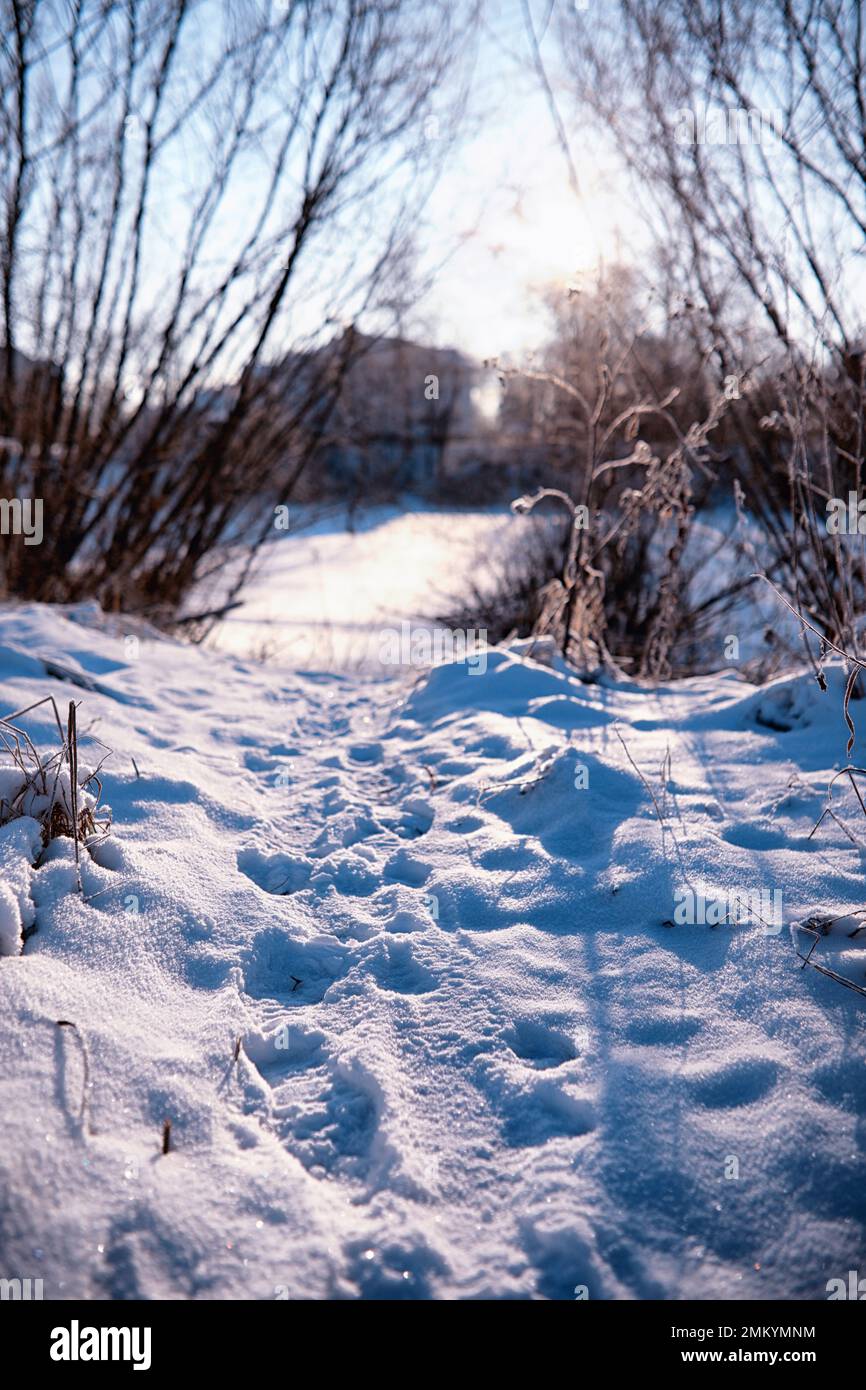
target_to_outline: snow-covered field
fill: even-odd
[[[297,668],[345,671],[377,671],[383,632],[407,621],[413,630],[427,630],[435,616],[466,596],[469,582],[485,575],[508,547],[518,543],[520,532],[535,525],[531,519],[513,516],[508,509],[444,511],[418,504],[371,507],[359,515],[354,530],[347,530],[343,508],[320,515],[312,508],[291,508],[291,529],[264,549],[258,570],[245,591],[243,605],[218,625],[209,644],[239,655],[264,655]]]
[[[6,713],[45,696],[80,701],[81,761],[98,761],[97,737],[114,750],[103,774],[113,833],[83,860],[78,893],[70,839],[56,839],[42,856],[35,821],[20,819],[0,831],[0,932],[10,953],[0,958],[0,1277],[43,1278],[46,1297],[136,1298],[827,1298],[827,1281],[865,1267],[866,997],[811,967],[816,963],[866,988],[866,934],[851,915],[817,938],[795,924],[866,907],[866,823],[850,789],[836,783],[835,811],[810,841],[831,774],[846,761],[841,669],[828,669],[828,693],[800,674],[756,690],[729,671],[656,689],[582,682],[543,647],[492,650],[486,663],[380,675],[309,673],[169,641],[93,610],[15,606],[0,612],[0,700]],[[711,923],[757,892],[782,894],[750,921]],[[58,738],[44,707],[21,721],[42,749]],[[688,888],[710,905],[695,924],[681,921]],[[414,588],[402,612],[426,611]],[[171,1153],[162,1154],[164,1120],[171,1120]]]
[[[505,574],[545,525],[561,522],[561,508],[530,516],[513,514],[508,507],[447,511],[406,498],[394,505],[369,507],[358,515],[352,529],[347,528],[345,508],[292,507],[288,532],[275,532],[273,541],[262,549],[256,570],[244,590],[242,605],[228,613],[208,639],[209,647],[239,655],[279,661],[294,668],[382,674],[381,653],[388,634],[408,622],[410,633],[434,632],[439,615],[462,610],[475,585],[486,593],[499,590]],[[696,570],[690,591],[692,603],[703,603],[757,563],[739,554],[737,512],[728,504],[701,511],[693,527],[686,561]],[[768,589],[758,586],[734,601],[712,646],[702,652],[702,665],[712,669],[729,655],[728,633],[737,635],[739,664],[767,655],[766,631],[797,653],[801,648],[796,624]],[[190,599],[192,611],[207,611],[224,601],[236,566],[227,564],[213,587]],[[750,540],[760,548],[759,532],[752,530]]]

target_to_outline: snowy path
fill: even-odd
[[[0,1090],[9,1125],[1,1163],[0,1240],[9,1274],[46,1278],[46,1296],[181,1297],[575,1297],[822,1297],[828,1280],[864,1263],[865,1000],[799,963],[791,921],[863,904],[863,857],[836,827],[808,842],[830,771],[845,749],[837,671],[825,697],[803,676],[755,692],[730,673],[651,691],[590,685],[512,652],[492,652],[485,676],[451,665],[416,683],[302,676],[146,638],[132,661],[120,633],[34,606],[3,615],[0,639],[4,709],[46,693],[82,699],[80,718],[116,749],[105,775],[116,830],[84,872],[84,902],[74,891],[68,842],[58,841],[40,869],[16,864],[39,926],[20,956],[0,960]],[[755,926],[671,925],[676,889],[693,882],[709,889],[782,888],[785,926],[772,936]],[[832,933],[820,948],[852,981],[866,982],[863,942]],[[90,674],[102,693],[46,677],[40,653]],[[72,1019],[88,1052],[91,1085],[81,1117],[81,1045],[55,1025]],[[665,829],[620,739],[660,800]],[[158,1153],[163,1118],[172,1118],[173,1153]]]

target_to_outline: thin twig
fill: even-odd
[[[804,964],[811,964],[813,968],[837,982],[854,991],[866,996],[866,989],[827,967],[810,960],[811,949],[808,956],[803,958],[802,953],[798,952],[799,958],[803,960]]]
[[[828,647],[849,662],[862,669],[866,669],[866,663],[858,658],[845,651],[824,634],[812,623],[792,604],[785,597],[766,575],[757,572],[750,577],[761,579],[772,589],[779,599],[790,612]]]
[[[72,831],[79,893],[82,889],[80,870],[79,830],[78,813],[78,754],[76,720],[76,707],[74,701],[70,701],[68,715],[68,738],[67,751],[70,774],[71,791]]]
[[[647,778],[635,762],[621,733],[618,725],[614,723],[613,728],[623,747],[630,763],[639,777],[652,800],[660,825],[662,833],[662,840],[664,841],[665,822],[655,794]]]

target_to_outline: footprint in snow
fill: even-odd
[[[273,1032],[250,1031],[243,1039],[243,1052],[270,1086],[278,1085],[288,1073],[299,1071],[322,1063],[325,1059],[326,1036],[317,1030],[303,1028],[292,1020],[279,1023]]]
[[[738,1059],[724,1063],[716,1068],[705,1068],[685,1079],[696,1103],[711,1109],[731,1109],[753,1104],[763,1099],[772,1089],[776,1083],[778,1070],[777,1064],[769,1058],[754,1057]]]
[[[397,834],[404,838],[416,838],[422,836],[428,832],[433,823],[435,812],[433,808],[425,798],[417,796],[408,798],[403,804],[402,809],[403,813],[399,824],[394,827]]]
[[[833,1105],[860,1115],[866,1115],[866,1061],[860,1065],[859,1070],[851,1067],[848,1061],[842,1060],[838,1062],[832,1062],[820,1067],[813,1073],[812,1084],[823,1098]]]
[[[345,949],[329,939],[297,940],[286,931],[275,927],[269,927],[258,933],[249,946],[242,961],[245,993],[255,999],[290,1005],[294,1007],[320,1002],[332,984],[346,974],[349,964]]]
[[[265,1099],[268,1123],[283,1144],[315,1177],[362,1181],[369,1171],[379,1126],[382,1094],[374,1077],[355,1059],[345,1063],[331,1053],[326,1035],[317,1029],[299,1026],[283,1014],[266,1031],[252,1030],[244,1038],[244,1056],[253,1069],[252,1092]]]
[[[505,1034],[505,1040],[515,1055],[536,1069],[554,1068],[576,1058],[578,1053],[570,1038],[564,1033],[532,1019],[517,1020],[512,1029]]]
[[[703,1028],[703,1021],[699,1016],[675,1014],[660,1012],[635,1019],[626,1027],[625,1036],[627,1041],[640,1046],[675,1046],[684,1044]]]
[[[417,959],[409,941],[386,939],[375,956],[368,958],[365,965],[382,990],[396,994],[417,995],[428,993],[438,986],[437,977]]]
[[[406,849],[402,848],[386,861],[383,873],[386,881],[401,883],[407,886],[415,887],[422,886],[430,876],[431,869],[430,865],[412,855]]]
[[[533,1089],[516,1091],[510,1099],[502,1129],[503,1140],[509,1147],[520,1148],[540,1146],[553,1139],[581,1137],[596,1128],[593,1107],[588,1099],[571,1094],[552,1078],[539,1079]]]
[[[364,763],[380,763],[383,758],[383,749],[381,743],[375,742],[357,742],[349,746],[348,751],[353,761]]]
[[[309,881],[313,867],[312,863],[302,856],[279,852],[269,853],[263,852],[254,847],[247,847],[237,852],[237,868],[254,882],[258,887],[269,893],[277,895],[291,894],[305,887]]]
[[[370,1170],[378,1130],[381,1101],[379,1090],[373,1078],[358,1066],[344,1067],[329,1057],[323,1065],[306,1067],[301,1074],[291,1076],[272,1092],[272,1123],[283,1144],[315,1177],[362,1181]]]
[[[729,825],[721,831],[721,838],[727,843],[736,847],[757,851],[790,848],[791,837],[783,828],[777,827],[767,828],[748,823]],[[805,848],[820,850],[821,846],[818,841],[807,841],[801,836],[796,847],[801,851]]]
[[[371,1243],[366,1237],[361,1240],[354,1240],[346,1247],[347,1277],[356,1286],[359,1298],[391,1301],[427,1299],[435,1296],[435,1279],[446,1277],[451,1272],[442,1257],[427,1246],[421,1238],[412,1244],[406,1240],[389,1238],[383,1243]]]

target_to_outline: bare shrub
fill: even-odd
[[[645,214],[655,233],[666,295],[686,305],[694,340],[705,354],[714,385],[737,384],[750,369],[754,390],[730,412],[741,446],[729,459],[747,506],[767,533],[759,566],[783,583],[796,608],[810,614],[829,635],[856,651],[863,605],[863,547],[827,538],[825,500],[861,489],[864,433],[864,317],[858,270],[866,227],[863,205],[866,169],[862,112],[864,83],[861,7],[820,0],[802,7],[785,0],[721,0],[711,8],[684,0],[615,0],[588,26],[575,14],[561,17],[562,57],[581,112],[598,120],[635,181]]]
[[[21,538],[8,537],[3,549],[2,591],[53,602],[95,595],[104,605],[168,621],[229,532],[258,547],[270,532],[274,504],[287,501],[322,439],[359,341],[352,324],[365,313],[389,322],[413,295],[412,252],[414,224],[448,149],[461,98],[461,59],[473,4],[305,0],[280,6],[159,0],[55,5],[49,0],[0,0],[4,42],[0,50],[0,495],[42,499],[46,531],[39,565]],[[435,96],[438,139],[426,138]]]
[[[679,385],[660,381],[659,363],[675,359],[673,339],[647,327],[632,285],[617,271],[570,314],[557,304],[557,333],[538,368],[500,368],[506,386],[530,384],[544,393],[544,421],[552,443],[570,460],[567,487],[544,488],[512,505],[524,513],[551,501],[567,514],[565,537],[557,560],[538,548],[526,558],[524,574],[534,573],[535,594],[531,603],[520,604],[529,632],[553,634],[564,656],[583,669],[602,663],[656,680],[672,673],[674,651],[690,633],[688,548],[695,512],[695,489],[705,497],[715,479],[711,441],[730,403],[721,392],[703,394],[692,381],[684,407]],[[510,610],[501,596],[486,606]],[[683,411],[700,410],[699,419],[689,421]],[[697,362],[695,376],[700,387],[702,363]],[[703,602],[705,617],[713,603]]]

